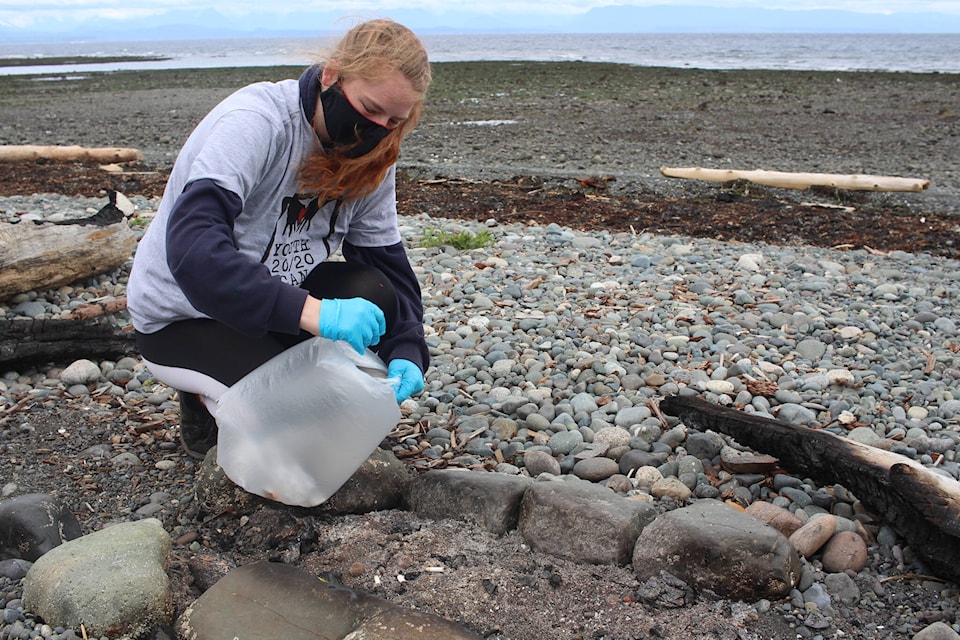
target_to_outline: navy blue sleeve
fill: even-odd
[[[167,263],[178,284],[192,305],[202,313],[247,335],[257,337],[271,331],[298,334],[300,314],[307,295],[305,290],[287,284],[271,274],[266,266],[245,256],[238,251],[233,232],[234,221],[242,211],[242,201],[238,195],[219,186],[211,180],[205,179],[188,184],[174,205],[166,231]]]
[[[429,352],[424,338],[423,317],[423,307],[420,287],[401,242],[385,247],[361,247],[344,242],[341,248],[342,254],[347,261],[365,264],[379,268],[390,280],[397,293],[397,307],[394,325],[381,340],[377,350],[381,358],[388,363],[393,359],[402,358],[416,363],[424,373],[429,365]]]

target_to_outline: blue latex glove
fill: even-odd
[[[318,330],[321,337],[333,340],[345,340],[362,356],[366,347],[378,343],[386,328],[385,318],[381,309],[373,303],[363,298],[352,298],[348,299],[322,299]]]
[[[424,380],[423,375],[419,367],[411,361],[404,359],[395,359],[390,361],[388,368],[388,378],[399,378],[399,382],[395,384],[394,389],[397,402],[399,404],[412,395],[418,393],[424,389]]]

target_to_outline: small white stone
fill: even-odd
[[[489,319],[485,317],[481,316],[473,316],[467,321],[467,325],[475,330],[481,330],[486,329],[489,325]]]
[[[498,377],[508,375],[516,364],[515,360],[507,359],[495,361],[491,367],[492,374]]]
[[[98,365],[87,359],[80,359],[71,364],[60,373],[60,380],[65,386],[82,385],[88,384],[97,381],[101,376],[101,371]]]
[[[846,326],[839,329],[839,334],[841,338],[848,340],[858,338],[863,335],[863,330],[858,327],[854,326]]]
[[[603,427],[596,432],[594,436],[594,442],[599,443],[604,443],[608,445],[612,448],[625,446],[629,446],[631,439],[631,434],[625,429],[618,427]]]
[[[742,269],[755,272],[759,271],[764,262],[764,258],[762,254],[756,253],[742,255],[738,261],[737,266]]]
[[[721,394],[726,394],[728,395],[734,393],[735,388],[733,383],[727,380],[711,380],[706,382],[706,389],[712,393]]]
[[[837,419],[841,424],[848,425],[854,423],[857,419],[855,415],[849,411],[844,410],[840,413]]]
[[[663,475],[656,467],[648,466],[638,468],[634,475],[637,486],[642,487],[649,487],[663,479]]]
[[[827,372],[827,376],[832,384],[847,386],[853,385],[855,382],[855,378],[852,372],[846,369],[834,369]]]

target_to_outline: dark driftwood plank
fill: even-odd
[[[66,363],[78,359],[116,358],[135,353],[136,347],[134,335],[119,328],[107,316],[90,320],[22,319],[0,321],[0,365],[9,367],[50,362]]]
[[[857,443],[823,431],[725,408],[696,397],[670,396],[659,404],[663,412],[679,418],[688,426],[730,435],[741,444],[777,457],[788,471],[805,474],[823,484],[841,484],[853,492],[867,508],[890,522],[936,575],[960,583],[960,483],[933,472],[906,457]]]

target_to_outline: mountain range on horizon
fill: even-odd
[[[592,9],[580,15],[506,14],[487,15],[475,12],[453,10],[437,13],[421,9],[397,10],[384,14],[423,34],[490,33],[816,33],[960,33],[960,14],[909,12],[882,14],[827,10],[723,9],[714,7],[609,5]],[[0,22],[0,41],[11,44],[74,41],[132,41],[201,39],[235,37],[308,37],[344,29],[344,14],[332,11],[294,12],[265,11],[238,17],[228,17],[212,9],[168,11],[164,16],[147,19],[101,19],[73,22],[53,18],[37,20],[28,27]]]

